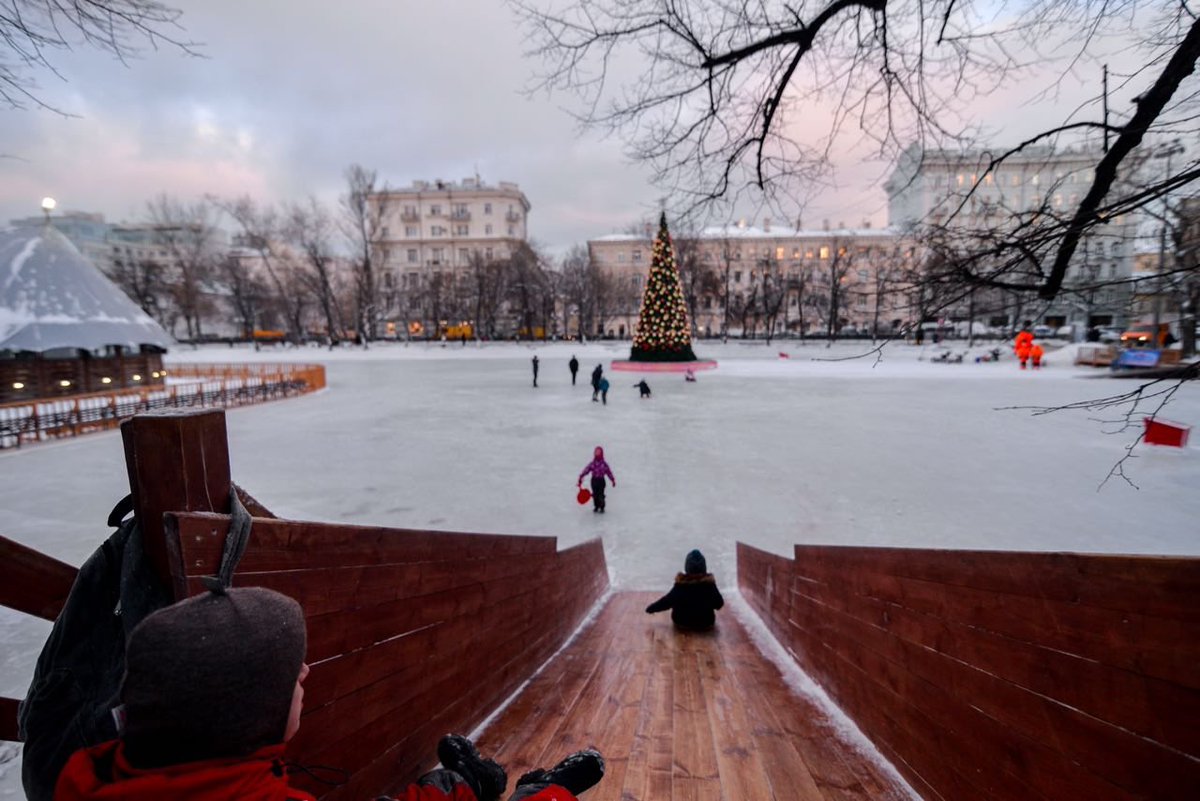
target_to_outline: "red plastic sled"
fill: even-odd
[[[583,488],[579,488],[577,495],[577,500],[578,504],[583,505],[589,502],[592,496],[590,490]]]

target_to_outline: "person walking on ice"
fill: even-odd
[[[610,387],[610,384],[607,378],[601,377],[598,386],[600,392],[602,404],[607,405],[607,393]]]
[[[593,388],[593,402],[598,402],[598,395],[600,391],[600,384],[603,377],[603,368],[601,364],[597,364],[591,375],[591,384]]]
[[[538,387],[537,382],[539,367],[539,359],[535,354],[532,358],[533,386],[534,388]]]
[[[584,476],[591,474],[590,485],[592,496],[594,513],[604,513],[606,504],[605,493],[606,486],[605,477],[611,480],[614,489],[616,485],[615,477],[612,472],[604,457],[604,449],[600,446],[596,446],[594,450],[594,458],[585,467],[580,474],[576,485],[581,488]]]
[[[643,379],[633,386],[639,389],[641,399],[642,398],[651,398],[651,391],[649,386],[646,381]]]
[[[306,637],[305,615],[297,601],[271,590],[256,587],[217,589],[151,613],[129,636],[118,712],[124,724],[118,739],[74,752],[58,777],[54,801],[162,801],[169,798],[191,801],[315,801],[315,796],[290,786],[285,763],[285,744],[299,731],[304,697]],[[401,790],[397,801],[499,801],[508,783],[507,771],[494,760],[483,758],[469,739],[450,733],[440,739],[435,752],[442,765]],[[597,751],[587,750],[572,754],[549,770],[537,769],[521,776],[509,801],[578,801],[576,796],[600,782],[605,762]],[[350,801],[368,801],[362,795]]]
[[[715,611],[723,607],[724,602],[713,575],[707,572],[706,561],[700,550],[691,550],[685,558],[685,571],[677,575],[672,589],[664,596],[647,607],[645,611],[651,614],[670,609],[673,623],[679,629],[698,631],[711,629],[715,624]]]
[[[576,379],[579,368],[579,362],[573,354],[568,364],[571,375],[572,386],[576,385]]]

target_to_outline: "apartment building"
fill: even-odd
[[[791,226],[776,227],[766,218],[760,223],[710,227],[675,240],[685,293],[694,307],[694,326],[699,336],[785,334],[811,334],[828,330],[831,313],[834,331],[890,333],[914,319],[911,294],[914,257],[912,243],[892,229],[848,228],[797,229]],[[620,302],[606,319],[603,334],[618,337],[633,333],[645,279],[649,270],[653,239],[649,231],[644,234],[613,234],[588,240],[589,256],[611,279],[612,292]]]
[[[900,231],[912,231],[924,225],[947,225],[962,232],[999,226],[1015,212],[1042,211],[1069,215],[1092,184],[1094,166],[1102,154],[1096,149],[1084,147],[1060,150],[1047,146],[1030,147],[1007,158],[994,172],[986,169],[996,152],[923,150],[914,145],[905,151],[884,186],[888,195],[889,225]],[[1131,300],[1130,280],[1134,270],[1134,242],[1137,224],[1132,215],[1117,215],[1085,236],[1072,258],[1062,292],[1050,305],[1022,313],[1053,327],[1074,324],[1079,332],[1091,326],[1125,323]],[[1003,306],[1003,298],[988,298],[980,292],[979,302],[997,301]]]
[[[517,184],[504,181],[492,186],[475,177],[459,181],[414,181],[410,187],[377,193],[370,198],[376,209],[382,206],[382,223],[377,242],[385,276],[390,273],[396,285],[403,288],[415,287],[439,273],[452,273],[464,270],[475,253],[489,261],[507,259],[516,244],[527,240],[530,203]]]

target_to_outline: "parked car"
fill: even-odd
[[[1100,342],[1113,343],[1120,341],[1123,332],[1122,328],[1115,326],[1108,326],[1100,328]]]
[[[1055,329],[1046,325],[1037,325],[1031,330],[1035,337],[1040,338],[1048,338],[1054,336],[1055,332]]]

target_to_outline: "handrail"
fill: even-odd
[[[189,364],[171,365],[164,371],[170,378],[182,381],[168,385],[157,385],[0,404],[0,449],[15,447],[28,443],[110,429],[137,413],[163,408],[204,407],[233,408],[316,391],[326,386],[324,366],[318,364],[264,363],[240,363],[236,364]]]

